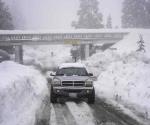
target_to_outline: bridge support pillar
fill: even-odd
[[[87,59],[90,55],[90,44],[84,44],[80,45],[80,54],[81,60],[83,60]]]
[[[90,46],[91,45],[87,44],[85,46],[85,59],[87,59],[90,55]]]
[[[80,46],[80,58],[81,60],[85,60],[85,46],[86,45],[82,44]]]
[[[16,45],[15,48],[15,62],[17,62],[21,64],[23,64],[23,46],[21,45]]]

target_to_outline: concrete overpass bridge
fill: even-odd
[[[89,45],[92,44],[98,44],[96,43],[103,44],[112,44],[117,42],[123,39],[126,34],[130,33],[126,30],[121,30],[113,29],[115,30],[97,29],[83,29],[81,30],[64,30],[58,31],[53,30],[41,31],[31,31],[11,30],[0,30],[0,46],[15,46],[15,58],[16,62],[23,63],[23,53],[22,46],[25,45],[51,45],[60,44],[65,45],[63,44],[81,45],[85,45],[85,46],[84,50],[85,54],[86,59],[89,55],[90,50],[89,49]]]

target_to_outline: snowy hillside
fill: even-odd
[[[44,77],[36,70],[31,67],[27,67],[13,62],[2,62],[4,63],[0,63],[0,79],[1,77],[0,84],[0,125],[20,125],[18,124],[25,125],[34,125],[35,120],[34,117],[37,109],[39,109],[42,102],[42,101],[48,93],[47,84],[46,86],[47,83]]]
[[[121,41],[112,47],[112,48],[116,48],[116,52],[119,54],[124,54],[124,53],[128,54],[132,52],[134,52],[138,49],[138,45],[137,43],[140,39],[140,35],[142,36],[145,43],[143,44],[145,44],[145,48],[146,52],[145,54],[149,57],[150,57],[150,30],[134,29],[136,30],[129,30],[130,32],[131,33],[127,36]]]
[[[113,100],[118,102],[117,103],[123,104],[124,106],[131,105],[136,111],[138,108],[138,111],[142,112],[147,119],[150,118],[150,64],[150,30],[133,30],[132,32],[121,41],[110,48],[114,48],[116,49],[105,50],[107,51],[97,53],[88,59],[85,63],[85,64],[89,66],[90,70],[91,70],[98,76],[98,80],[95,84],[97,96],[103,97],[109,100]],[[139,52],[135,51],[139,48],[139,45],[136,43],[140,40],[139,37],[140,33],[143,37],[146,52]]]

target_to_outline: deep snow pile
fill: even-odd
[[[95,54],[91,57],[87,59],[87,60],[82,63],[85,63],[87,65],[89,72],[94,72],[92,73],[96,76],[98,76],[104,71],[105,71],[110,64],[120,58],[120,55],[119,55],[115,53],[110,50],[108,50],[104,52],[100,52]]]
[[[34,125],[35,115],[36,111],[40,106],[44,97],[48,94],[47,83],[44,77],[36,70],[31,67],[24,66],[13,62],[2,62],[4,63],[0,63],[0,109],[0,125]]]
[[[150,76],[149,78],[150,72],[150,59],[145,57],[142,56],[144,55],[133,53],[129,55],[119,59],[113,62],[107,67],[106,71],[102,72],[98,78],[98,80],[96,84],[95,84],[98,89],[99,94],[107,97],[107,98],[111,98],[117,100],[121,100],[126,101],[129,103],[131,103],[136,104],[148,109],[150,112]]]
[[[36,45],[38,46],[25,46],[24,49],[24,60],[25,64],[31,64],[36,65],[42,68],[42,69],[48,68],[46,69],[50,68],[50,69],[54,67],[56,67],[60,64],[71,60],[71,53],[70,55],[71,46],[69,45],[44,45],[40,46]]]
[[[143,113],[145,113],[147,118],[150,118],[150,64],[150,30],[133,30],[132,32],[121,41],[113,46],[112,45],[113,50],[107,50],[104,52],[100,52],[94,55],[85,62],[86,65],[90,67],[90,71],[91,70],[98,75],[98,80],[95,84],[96,90],[97,95],[98,95],[105,98],[109,100],[113,100],[119,102],[120,104],[127,105],[127,104],[131,105],[136,109],[140,110],[140,108]],[[145,46],[146,53],[135,51],[137,50],[139,46],[137,43],[140,39],[139,40],[139,35],[140,33],[143,37]]]

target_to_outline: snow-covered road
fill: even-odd
[[[95,88],[97,97],[94,105],[88,105],[85,101],[81,100],[82,101],[77,100],[61,101],[56,104],[51,104],[49,98],[49,94],[46,77],[40,73],[48,69],[55,69],[57,65],[61,64],[63,62],[69,62],[71,59],[69,46],[63,47],[59,46],[55,47],[52,45],[50,49],[49,46],[39,47],[40,48],[25,46],[25,64],[29,64],[36,65],[37,69],[30,66],[24,66],[10,61],[1,63],[0,66],[0,113],[0,125],[62,125],[134,125],[139,125],[133,118],[140,122],[145,123],[140,125],[150,125],[150,76],[149,78],[150,70],[150,41],[149,43],[150,35],[150,31],[138,31],[138,33],[132,33],[109,50],[103,52],[99,51],[83,63],[98,77],[97,82],[95,82]],[[145,53],[137,52],[138,47],[137,42],[139,41],[139,33],[142,34],[145,42]],[[41,72],[37,71],[39,68]],[[123,114],[122,112],[126,113],[127,115]],[[132,118],[128,116],[129,114]]]
[[[84,101],[74,100],[64,101],[64,100],[59,103],[53,104],[51,104],[50,124],[51,125],[90,125],[139,125],[136,121],[118,111],[114,109],[109,105],[106,104],[99,99],[97,97],[96,101],[97,100],[95,104],[91,105],[89,105]]]

